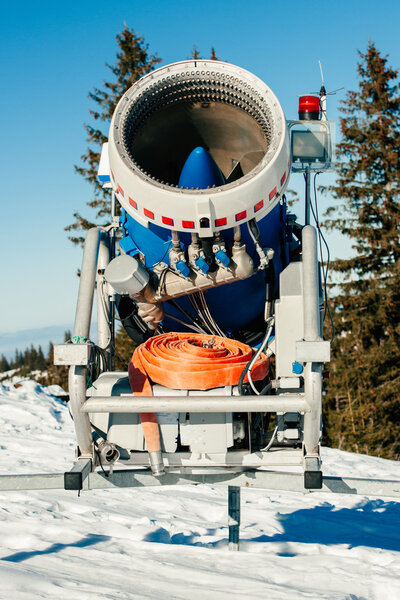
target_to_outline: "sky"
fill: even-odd
[[[400,3],[394,0],[337,0],[333,3],[265,0],[205,0],[195,3],[183,1],[89,0],[62,2],[17,1],[3,4],[0,24],[1,92],[0,96],[1,132],[0,157],[3,177],[0,194],[0,213],[1,217],[0,254],[2,281],[0,300],[0,333],[51,326],[72,327],[78,286],[76,273],[81,261],[81,251],[68,240],[64,227],[73,221],[73,211],[78,210],[85,216],[92,216],[85,203],[93,198],[92,188],[73,170],[87,146],[83,124],[90,121],[88,92],[112,77],[105,64],[113,64],[117,50],[115,36],[126,24],[144,37],[150,51],[163,59],[161,65],[189,58],[194,43],[205,58],[213,45],[219,58],[248,69],[267,83],[277,96],[288,119],[297,117],[298,96],[320,88],[318,60],[322,63],[327,89],[357,89],[357,50],[364,51],[370,38],[396,69],[400,64],[400,39],[398,33]],[[329,238],[333,256],[350,253],[350,244],[337,234]],[[345,91],[328,98],[328,119],[337,120],[340,100],[344,98]],[[289,186],[302,191],[301,175],[293,175]],[[322,198],[321,207],[327,206],[330,198]],[[326,175],[323,183],[328,183],[334,176]]]

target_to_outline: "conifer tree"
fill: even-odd
[[[6,372],[6,371],[10,370],[10,365],[6,357],[2,354],[0,358],[0,373]]]
[[[194,45],[191,54],[191,59],[197,60],[201,60],[202,58],[199,50],[196,45]],[[220,60],[217,55],[214,47],[212,45],[210,52],[210,60]]]
[[[116,358],[115,363],[118,370],[126,371],[135,349],[137,345],[127,334],[124,328],[121,326],[118,330],[115,337],[116,354]]]
[[[194,45],[191,54],[191,58],[195,60],[197,60],[201,58],[200,53],[196,45]]]
[[[332,265],[339,292],[332,301],[336,333],[325,407],[325,426],[326,442],[350,451],[367,453],[390,458],[400,458],[400,128],[400,99],[397,72],[388,65],[388,58],[381,55],[371,41],[358,64],[359,83],[358,90],[348,92],[342,108],[341,128],[342,140],[338,146],[338,175],[336,184],[329,188],[339,205],[328,209],[327,225],[352,239],[354,255],[347,259],[335,260]]]
[[[110,211],[110,197],[109,190],[103,190],[97,181],[97,172],[102,144],[107,141],[109,125],[115,108],[120,98],[139,78],[153,70],[161,60],[157,55],[150,54],[142,36],[137,35],[134,31],[125,25],[123,31],[116,36],[119,51],[116,56],[116,61],[114,65],[105,64],[114,77],[114,81],[104,83],[102,88],[95,88],[88,96],[94,103],[94,108],[89,111],[96,125],[85,124],[85,128],[89,145],[85,154],[81,156],[84,165],[75,166],[75,171],[81,175],[93,186],[94,196],[87,204],[96,214],[90,219],[82,216],[77,210],[74,214],[75,221],[64,229],[70,233],[69,239],[76,244],[81,244],[84,240],[83,232],[98,224],[105,224],[109,221]]]
[[[39,345],[37,353],[37,358],[36,367],[39,371],[43,371],[46,367],[46,362],[43,351],[41,346]]]

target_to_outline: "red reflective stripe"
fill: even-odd
[[[136,209],[137,209],[137,205],[136,201],[134,201],[130,196],[129,199],[129,204],[135,208]]]
[[[194,227],[195,226],[193,221],[189,221],[183,220],[182,223],[182,227],[184,228],[188,228],[193,229]]]
[[[286,179],[286,172],[284,172],[284,174],[282,176],[280,181],[281,185],[281,187],[284,183]]]
[[[113,172],[111,170],[111,174],[114,181],[115,181],[115,177]]]
[[[121,195],[124,196],[124,192],[123,190],[119,184],[117,184],[118,190]]]
[[[227,224],[227,218],[225,217],[223,218],[219,218],[215,220],[215,225],[216,227],[223,226]]]
[[[246,210],[245,210],[241,212],[236,214],[235,216],[235,220],[238,221],[243,219],[246,218],[247,212]]]
[[[276,187],[270,192],[269,196],[269,200],[272,200],[275,196],[277,193],[277,187]]]
[[[174,224],[174,220],[168,217],[162,216],[162,223],[166,224],[167,225],[173,226]]]
[[[145,208],[143,210],[145,216],[149,218],[154,220],[154,213]]]
[[[254,212],[256,212],[261,209],[264,205],[264,200],[259,201],[255,206],[254,204]]]

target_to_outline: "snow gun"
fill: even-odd
[[[243,69],[220,61],[190,60],[162,67],[141,78],[121,98],[112,117],[108,143],[103,145],[98,176],[103,187],[110,190],[112,219],[110,226],[91,228],[86,237],[72,342],[55,347],[55,364],[69,365],[69,404],[75,427],[78,459],[90,459],[91,468],[111,472],[116,464],[135,470],[146,470],[166,482],[170,473],[215,475],[293,465],[303,468],[305,489],[319,489],[322,485],[320,450],[323,364],[330,359],[330,343],[322,339],[323,296],[317,250],[317,229],[310,225],[310,173],[330,169],[333,158],[333,124],[326,120],[325,96],[300,96],[298,121],[287,121],[277,98],[265,82]],[[305,226],[288,212],[285,195],[291,171],[305,174]],[[132,357],[126,371],[115,370],[115,319],[119,320],[132,342]],[[94,291],[97,295],[97,343],[89,339]],[[79,490],[85,473],[71,472],[66,480],[66,488]]]

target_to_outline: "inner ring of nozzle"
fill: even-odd
[[[200,147],[209,152],[221,171],[227,184],[233,180],[230,176],[235,169],[234,179],[245,176],[259,164],[267,151],[273,135],[273,120],[269,107],[259,94],[252,94],[247,84],[239,78],[218,73],[195,76],[189,72],[178,75],[165,76],[161,80],[152,82],[135,101],[131,103],[123,118],[122,125],[122,141],[125,151],[138,169],[153,180],[171,187],[178,186],[181,173],[187,159],[194,149]]]

